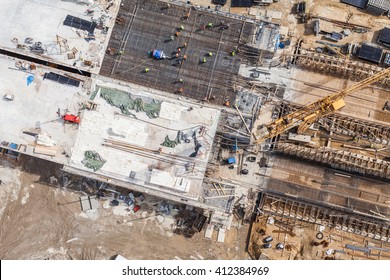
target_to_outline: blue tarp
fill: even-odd
[[[156,59],[162,59],[164,58],[164,54],[162,50],[157,50],[157,49],[153,51],[153,57]]]
[[[29,75],[27,78],[27,86],[28,86],[33,82],[34,78],[34,76],[33,75]]]
[[[17,149],[18,147],[18,145],[14,143],[10,143],[9,146],[9,147],[13,149]]]
[[[229,158],[228,159],[228,164],[232,164],[236,163],[236,159],[233,157]]]

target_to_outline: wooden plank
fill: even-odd
[[[55,156],[57,153],[57,151],[52,148],[41,146],[37,145],[34,150],[34,153],[37,154],[41,154],[51,156]]]

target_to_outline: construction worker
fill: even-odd
[[[211,53],[210,51],[208,54],[209,57],[212,57],[213,55],[212,51]]]
[[[184,26],[182,24],[180,27],[180,30],[184,30]]]
[[[224,106],[229,107],[230,105],[229,101],[227,99],[224,104]]]
[[[207,25],[208,29],[209,28],[213,27],[213,25],[210,21]]]
[[[181,52],[181,48],[178,48],[177,51],[177,53],[180,53]]]
[[[175,35],[177,37],[181,36],[180,35],[180,32],[176,32]]]
[[[149,68],[145,68],[144,72],[147,73],[148,73],[150,69]]]
[[[182,48],[186,48],[187,47],[187,43],[183,43],[183,44]]]
[[[170,38],[171,41],[174,41],[175,37],[172,35]]]
[[[187,56],[185,54],[183,57],[184,60],[187,60]]]
[[[234,50],[231,52],[231,56],[235,56],[236,52]]]
[[[202,61],[202,63],[206,63],[206,61],[207,61],[205,57],[204,57]]]
[[[183,93],[184,92],[184,88],[181,87],[179,90],[180,93]]]
[[[180,78],[179,81],[179,83],[183,83],[184,82],[182,78]]]

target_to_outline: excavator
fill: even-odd
[[[259,144],[268,139],[271,139],[291,129],[296,128],[298,134],[302,134],[304,132],[315,122],[319,119],[336,111],[345,106],[344,98],[348,95],[357,90],[361,89],[386,77],[390,74],[390,68],[387,68],[359,82],[348,88],[327,96],[308,105],[298,110],[288,114],[266,125],[261,126],[254,134],[255,139],[255,143]]]

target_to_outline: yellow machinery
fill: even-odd
[[[390,68],[387,68],[359,82],[348,88],[335,93],[308,105],[303,108],[282,117],[267,125],[262,126],[261,128],[254,133],[256,143],[261,143],[266,140],[274,137],[297,126],[297,133],[303,133],[308,127],[319,119],[340,109],[345,106],[344,97],[355,91],[363,88],[380,80],[390,74]]]

